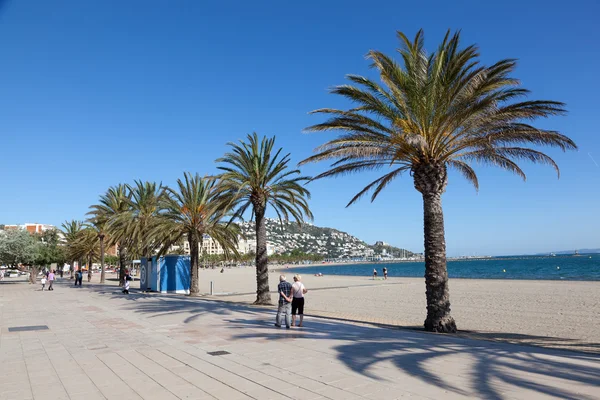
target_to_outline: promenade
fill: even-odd
[[[274,310],[219,301],[171,295],[144,294],[134,291],[127,297],[114,285],[84,284],[83,288],[74,288],[68,279],[56,283],[54,292],[39,291],[41,286],[8,280],[0,283],[0,400],[101,399],[256,399],[260,400],[279,399],[459,399],[463,398],[514,399],[563,398],[600,399],[600,356],[592,354],[470,339],[307,316],[304,328],[278,329],[273,326]]]

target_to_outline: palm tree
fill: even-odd
[[[248,209],[252,207],[252,215],[256,223],[256,236],[257,240],[256,251],[257,297],[255,304],[271,304],[271,299],[269,291],[265,215],[269,205],[273,208],[279,219],[288,221],[291,217],[299,223],[303,222],[305,216],[312,220],[313,216],[309,209],[307,201],[310,197],[310,192],[300,184],[308,181],[309,177],[299,176],[301,171],[288,169],[290,154],[279,157],[283,149],[279,148],[273,155],[273,148],[275,141],[275,137],[271,138],[264,137],[260,141],[257,134],[247,135],[247,142],[242,141],[238,144],[234,143],[228,143],[232,150],[216,161],[222,163],[218,168],[224,172],[220,175],[222,191],[228,193],[231,198],[231,208],[236,210],[234,216],[241,218]]]
[[[87,222],[89,228],[95,231],[99,241],[100,251],[99,255],[101,267],[101,274],[100,283],[105,283],[105,269],[104,265],[105,249],[106,227],[108,222],[105,218],[101,217],[94,217],[89,218]],[[88,273],[88,279],[91,279],[91,269]]]
[[[516,101],[530,92],[519,87],[519,81],[510,76],[517,62],[511,59],[502,60],[490,66],[479,64],[477,46],[459,47],[459,32],[452,35],[448,32],[436,52],[429,55],[424,50],[423,32],[419,31],[412,41],[399,31],[401,65],[379,51],[369,51],[368,57],[378,72],[383,85],[362,76],[348,75],[353,84],[334,87],[331,91],[350,100],[356,105],[348,110],[324,108],[313,112],[331,116],[325,122],[309,127],[308,131],[342,131],[341,135],[316,149],[316,154],[301,163],[335,160],[330,169],[314,178],[334,177],[348,173],[386,169],[386,173],[368,185],[350,200],[348,206],[372,190],[371,201],[397,177],[407,171],[412,176],[416,190],[422,194],[424,209],[424,234],[427,317],[424,324],[427,331],[454,332],[457,326],[450,313],[443,212],[441,199],[448,181],[447,168],[453,168],[465,177],[478,189],[478,179],[471,165],[473,161],[498,166],[525,178],[525,174],[516,162],[524,160],[551,165],[558,171],[556,163],[547,155],[528,146],[541,145],[557,147],[563,150],[576,149],[575,142],[555,131],[536,128],[526,121],[565,113],[564,103],[543,100]]]
[[[88,271],[88,282],[91,281],[92,273],[92,264],[95,258],[96,260],[100,253],[98,232],[93,227],[89,226],[81,230],[78,233],[71,249],[73,255],[79,259],[82,259],[86,260]]]
[[[120,285],[123,284],[125,276],[125,268],[127,260],[127,256],[128,238],[126,229],[119,229],[119,225],[114,222],[122,215],[128,211],[130,207],[131,193],[127,185],[120,184],[109,188],[105,194],[100,196],[99,203],[90,207],[91,211],[87,214],[93,217],[92,218],[106,222],[106,231],[109,235],[107,245],[110,246],[116,245],[119,253],[120,279]],[[126,225],[121,225],[121,228],[126,228]],[[101,281],[105,281],[102,276]]]
[[[224,219],[227,215],[227,206],[219,192],[218,181],[214,178],[201,178],[198,174],[184,173],[184,180],[178,179],[177,184],[178,190],[167,188],[167,194],[163,199],[161,222],[153,236],[160,239],[165,249],[185,237],[189,243],[190,251],[190,295],[199,295],[199,248],[202,244],[204,234],[208,235],[223,247],[225,254],[233,253],[237,256],[237,244],[240,231],[238,226],[233,223],[225,223]]]
[[[165,195],[165,189],[160,183],[136,181],[133,186],[127,185],[127,189],[131,195],[125,199],[127,206],[126,211],[119,213],[110,223],[110,231],[116,233],[118,237],[126,239],[127,250],[143,257],[152,257],[155,251],[161,246],[161,242],[151,235],[156,231],[156,227],[161,210],[162,199]]]
[[[66,241],[67,247],[67,252],[70,256],[71,262],[71,269],[70,267],[71,275],[71,279],[73,279],[74,265],[78,259],[73,254],[73,247],[76,239],[79,233],[83,228],[83,222],[74,220],[63,222],[62,227],[62,232]]]

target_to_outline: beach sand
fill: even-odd
[[[600,282],[511,280],[451,279],[449,284],[452,313],[461,331],[477,331],[477,335],[484,338],[543,345],[552,347],[596,349],[600,353]],[[308,290],[305,314],[412,327],[422,327],[426,314],[425,284],[423,278],[390,278],[386,280],[374,280],[370,277],[338,276],[317,277],[310,275],[301,277]],[[222,274],[219,269],[201,270],[200,275],[201,292],[209,294],[210,282],[214,282],[215,298],[230,301],[249,303],[255,300],[256,282],[255,269],[251,267],[226,269]],[[274,291],[278,282],[279,272],[275,271],[269,274],[270,289]],[[295,270],[291,268],[283,271],[291,282]],[[274,304],[278,298],[277,294],[272,294]]]

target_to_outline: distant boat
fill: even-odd
[[[574,252],[573,256],[580,256],[579,252],[577,251],[579,250],[575,250],[575,254]]]
[[[556,257],[556,254],[554,253],[550,253],[550,256],[555,257]]]

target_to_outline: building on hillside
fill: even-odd
[[[389,244],[383,241],[377,241],[375,244],[375,246],[389,246]]]
[[[56,229],[56,227],[52,225],[47,224],[31,223],[27,223],[20,225],[5,225],[4,230],[13,230],[20,229],[25,230],[32,234],[37,233],[41,233],[47,230]]]
[[[202,243],[199,247],[200,254],[213,255],[220,255],[224,254],[222,246],[207,234],[203,235]],[[256,239],[244,239],[240,237],[238,240],[238,245],[237,250],[239,254],[245,254],[254,253],[256,250]],[[183,250],[184,254],[190,254],[190,249],[189,244],[186,240],[183,244]],[[274,246],[267,242],[267,254],[270,255],[274,253]]]

